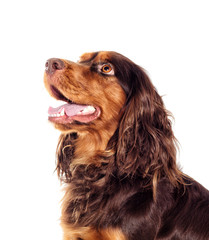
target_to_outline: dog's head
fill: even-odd
[[[112,56],[118,54],[111,52],[99,52],[95,53],[89,53],[82,55],[79,62],[75,63],[70,61],[59,59],[49,59],[46,64],[45,78],[44,76],[45,85],[50,94],[58,100],[64,101],[66,103],[56,108],[49,108],[49,120],[54,123],[56,127],[62,131],[83,131],[92,129],[99,130],[97,129],[107,128],[116,124],[120,117],[120,112],[126,100],[126,95],[117,77],[119,69],[116,68],[112,59]]]

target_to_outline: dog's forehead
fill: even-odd
[[[110,59],[110,53],[108,52],[103,51],[101,52],[97,52],[85,53],[81,55],[79,61],[80,63],[84,62],[99,61],[105,61],[109,59]]]

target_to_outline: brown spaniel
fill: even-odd
[[[82,55],[79,62],[75,63],[70,61],[55,58],[47,60],[44,80],[46,88],[53,97],[66,103],[56,108],[49,107],[49,120],[62,132],[57,149],[57,173],[64,184],[65,192],[62,204],[61,224],[64,232],[64,240],[209,240],[209,192],[201,185],[181,172],[176,163],[176,140],[173,133],[169,113],[165,108],[162,100],[144,70],[127,58],[115,52],[96,52]]]

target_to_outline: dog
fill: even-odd
[[[54,58],[47,60],[45,68],[44,82],[47,90],[54,99],[65,101],[62,105],[56,108],[49,107],[48,118],[61,133],[57,149],[57,173],[64,186],[65,194],[62,202],[61,225],[63,229],[63,240],[209,240],[209,191],[181,171],[176,162],[176,154],[178,145],[172,130],[171,115],[165,108],[163,101],[144,70],[139,66],[119,53],[102,51],[83,54],[78,62]]]

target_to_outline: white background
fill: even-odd
[[[164,98],[166,106],[175,116],[174,132],[181,145],[178,160],[183,168],[183,171],[197,180],[209,189],[209,179],[208,175],[209,159],[208,153],[209,147],[209,107],[209,8],[206,1],[200,0],[195,1],[191,0],[150,0],[138,1],[108,0],[104,1],[94,0],[65,0],[53,1],[8,0],[2,2],[0,8],[0,79],[0,109],[1,113],[0,122],[1,149],[0,168],[0,239],[4,240],[11,239],[61,239],[62,233],[59,226],[59,201],[61,197],[60,186],[55,172],[55,151],[59,133],[47,122],[47,109],[52,102],[44,88],[43,81],[44,65],[46,60],[51,57],[57,57],[75,60],[84,52],[103,50],[113,50],[122,53],[146,69],[158,91]]]

